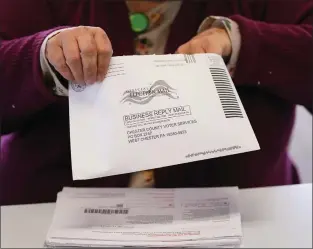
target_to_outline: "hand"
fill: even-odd
[[[201,33],[196,36],[189,41],[178,48],[176,53],[185,54],[208,53],[215,53],[220,55],[224,57],[228,57],[231,55],[232,49],[231,41],[228,34],[226,30],[218,28],[212,28]]]
[[[111,43],[105,32],[101,28],[95,27],[87,27],[81,26],[78,27],[62,31],[48,40],[45,53],[47,59],[54,68],[67,80],[82,84],[83,83],[91,84],[103,80],[106,74],[112,54],[112,48]]]

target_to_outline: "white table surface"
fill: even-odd
[[[312,248],[312,184],[304,184],[291,186],[240,190],[240,211],[242,215],[242,222],[244,237],[244,247],[251,248],[267,248],[271,247],[282,248],[300,247],[301,248]],[[37,204],[33,205],[22,205],[1,207],[1,248],[13,248],[30,247],[37,248],[42,247],[53,215],[55,204]]]

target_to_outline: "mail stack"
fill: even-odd
[[[121,248],[127,247],[136,248],[213,248],[240,247],[242,239],[241,217],[237,206],[239,190],[235,187],[223,188],[163,189],[108,188],[104,189],[90,188],[65,188],[58,195],[54,216],[45,241],[45,247],[90,247]]]

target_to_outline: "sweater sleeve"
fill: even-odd
[[[1,0],[0,15],[0,116],[2,133],[9,133],[17,130],[24,125],[25,121],[32,117],[32,115],[42,110],[48,105],[57,99],[52,90],[53,84],[50,79],[43,74],[40,63],[40,48],[45,38],[51,33],[57,30],[65,27],[58,27],[59,18],[52,14],[51,2],[47,0]]]
[[[47,30],[32,35],[10,40],[1,40],[0,47],[0,116],[3,123],[2,127],[4,132],[8,132],[21,124],[23,120],[27,118],[31,115],[39,111],[56,100],[52,90],[54,82],[53,83],[49,77],[45,78],[40,65],[40,52],[41,46],[46,36],[58,28]]]
[[[258,87],[267,91],[291,103],[303,105],[307,108],[311,108],[312,100],[312,53],[313,49],[312,45],[313,1],[299,1],[281,1],[279,10],[278,1],[272,1],[277,6],[269,6],[268,13],[269,13],[264,22],[252,20],[239,15],[229,17],[238,24],[242,39],[241,42],[241,47],[234,77],[234,83],[238,86],[247,86]],[[277,14],[279,11],[286,11],[291,13]]]

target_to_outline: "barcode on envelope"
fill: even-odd
[[[129,212],[129,210],[127,209],[101,209],[89,208],[85,208],[84,211],[84,213],[93,214],[108,214],[106,215],[115,214],[128,214]]]
[[[244,118],[234,91],[227,73],[225,69],[221,68],[210,68],[211,76],[212,74],[213,81],[217,90],[218,95],[226,118]]]
[[[192,63],[196,63],[196,60],[194,55],[184,54],[185,62],[189,64]]]

